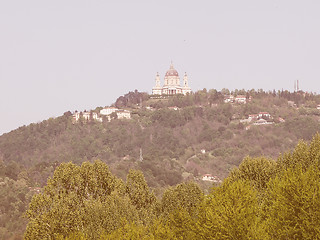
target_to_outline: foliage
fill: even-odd
[[[266,157],[258,157],[256,158],[246,157],[239,166],[239,167],[234,169],[230,173],[229,177],[228,178],[230,181],[247,180],[249,181],[260,191],[266,188],[269,181],[272,178],[276,175],[277,168],[277,164],[274,160],[265,158]]]
[[[185,210],[190,216],[194,215],[198,207],[202,201],[204,196],[201,190],[197,184],[193,182],[183,183],[179,184],[173,188],[173,187],[167,188],[162,197],[161,206],[161,211],[164,215],[168,215],[175,211],[180,211]]]
[[[66,237],[73,232],[81,231],[91,239],[98,239],[102,232],[111,232],[123,225],[123,221],[139,221],[138,209],[135,205],[131,204],[131,196],[126,195],[125,191],[130,192],[130,187],[135,188],[141,188],[140,183],[136,183],[135,186],[124,186],[122,181],[113,176],[108,169],[107,165],[98,160],[92,164],[85,162],[80,166],[70,163],[62,163],[56,170],[52,179],[49,179],[43,193],[34,195],[30,204],[27,214],[29,221],[25,235],[25,239],[50,239],[62,236]],[[140,202],[136,201],[139,206]]]
[[[268,186],[268,190],[266,200],[263,207],[263,213],[266,219],[266,231],[271,239],[320,239],[320,228],[319,224],[320,220],[320,184],[319,180],[320,174],[319,168],[313,166],[304,171],[301,167],[291,168],[286,170],[278,177],[271,181]]]
[[[249,183],[243,180],[239,180],[234,182],[225,181],[221,187],[214,188],[212,193],[206,198],[201,208],[197,225],[196,232],[198,236],[201,236],[201,239],[263,239],[260,234],[259,225],[259,217],[258,219],[259,209],[257,191],[251,187]]]

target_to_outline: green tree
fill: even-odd
[[[313,166],[304,171],[300,165],[294,168],[285,170],[282,174],[271,181],[268,185],[268,190],[266,199],[263,206],[263,213],[266,220],[266,231],[271,239],[320,239],[320,184],[319,180],[320,176],[320,172],[318,168]]]
[[[174,187],[169,187],[164,193],[161,201],[160,208],[161,210],[163,223],[166,224],[177,239],[194,239],[196,236],[193,230],[195,219],[198,213],[198,209],[202,201],[203,201],[204,195],[198,185],[192,182],[187,183],[182,183]]]
[[[148,208],[152,206],[155,203],[156,199],[154,195],[150,190],[146,182],[142,172],[137,170],[130,170],[127,176],[126,187],[126,193],[129,197],[131,201],[132,204],[138,209],[144,208]]]
[[[320,135],[319,133],[313,136],[311,143],[309,144],[304,141],[300,140],[300,141],[297,145],[292,153],[286,153],[279,157],[278,162],[278,166],[281,170],[285,170],[290,168],[294,168],[299,166],[303,169],[305,170],[309,168],[310,166],[320,164]]]
[[[200,239],[264,239],[263,233],[259,227],[259,215],[258,192],[252,187],[248,181],[240,180],[233,182],[225,181],[221,187],[214,188],[212,193],[208,196],[206,198],[201,208],[196,226],[196,232]]]
[[[228,179],[232,180],[230,181],[246,180],[250,181],[258,190],[262,190],[266,188],[268,183],[271,178],[275,177],[277,168],[277,164],[275,160],[264,158],[266,157],[258,157],[256,158],[246,157],[241,163],[238,168],[233,169],[229,175]]]
[[[193,216],[196,214],[197,210],[203,199],[204,195],[200,188],[197,184],[193,182],[187,183],[181,183],[174,187],[167,188],[163,195],[161,202],[161,211],[164,215],[168,215],[173,212],[177,210],[179,211],[183,209],[190,215]]]
[[[49,179],[47,185],[42,193],[34,195],[32,199],[26,214],[29,220],[25,234],[25,239],[53,239],[62,236],[66,237],[71,233],[80,231],[89,234],[94,228],[97,234],[104,229],[114,230],[119,223],[121,218],[125,218],[130,208],[129,200],[121,202],[115,193],[116,187],[121,189],[121,181],[115,178],[108,169],[107,165],[100,161],[97,161],[93,164],[85,162],[80,167],[72,163],[62,163],[55,171],[52,179]],[[106,216],[114,216],[114,219],[107,220]],[[123,207],[126,210],[116,210]],[[114,206],[111,210],[108,206]],[[91,238],[95,240],[96,235]],[[130,212],[133,217],[135,215]]]

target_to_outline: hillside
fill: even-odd
[[[206,188],[212,185],[200,180],[203,174],[209,174],[223,180],[233,168],[239,165],[245,156],[257,157],[262,155],[268,158],[276,159],[280,153],[287,152],[293,149],[300,139],[310,140],[315,133],[320,131],[320,110],[316,109],[320,102],[320,95],[299,92],[291,93],[287,91],[269,92],[236,90],[230,93],[226,88],[221,91],[205,89],[186,96],[176,96],[159,98],[135,91],[118,98],[115,103],[115,107],[131,111],[131,119],[113,119],[109,122],[105,117],[102,122],[92,120],[86,122],[82,117],[78,122],[74,122],[71,112],[67,112],[60,117],[25,126],[0,136],[0,167],[1,191],[9,191],[9,194],[1,194],[1,210],[0,233],[17,229],[23,230],[26,222],[20,218],[30,200],[32,194],[44,186],[56,167],[63,162],[72,162],[78,164],[99,159],[108,165],[112,173],[125,180],[129,169],[137,169],[143,172],[149,186],[155,190],[156,195],[161,195],[164,187],[177,184],[188,180],[196,180]],[[230,94],[235,97],[240,95],[245,96],[246,103],[226,102]],[[90,112],[99,114],[102,107],[98,107]]]
[[[0,158],[5,164],[18,163],[29,169],[38,164],[49,164],[71,161],[77,163],[89,160],[100,159],[108,164],[118,176],[125,176],[129,168],[138,168],[144,171],[151,186],[168,185],[176,184],[183,180],[182,174],[194,177],[206,173],[210,173],[224,178],[233,166],[237,166],[246,155],[255,156],[264,155],[268,157],[276,158],[280,153],[292,149],[297,143],[299,139],[309,140],[319,129],[319,122],[320,110],[315,108],[319,103],[320,96],[297,93],[252,91],[244,93],[251,96],[251,101],[245,104],[229,103],[224,103],[222,93],[215,90],[204,90],[188,96],[179,96],[163,99],[151,99],[148,95],[137,92],[133,92],[117,99],[115,105],[132,111],[132,120],[116,120],[100,122],[92,121],[88,123],[82,122],[74,124],[70,113],[66,113],[62,116],[55,119],[49,119],[37,124],[22,127],[0,137]],[[253,125],[245,122],[249,115],[257,114],[261,112],[266,112],[270,114],[270,121],[273,125]],[[140,149],[144,160],[139,163]],[[295,106],[290,106],[287,101],[295,101]],[[35,179],[42,186],[47,179],[39,182]],[[239,95],[241,91],[236,91],[233,95]],[[92,111],[99,112],[100,108]]]

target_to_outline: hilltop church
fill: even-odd
[[[173,65],[171,62],[170,69],[166,72],[164,80],[164,84],[165,85],[161,86],[159,73],[157,73],[155,81],[156,83],[155,87],[152,90],[152,94],[155,95],[169,95],[182,94],[186,95],[187,93],[191,93],[191,89],[188,85],[188,78],[186,72],[183,78],[183,86],[180,85],[180,80],[179,75],[176,69],[174,69]]]

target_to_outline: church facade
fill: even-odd
[[[154,95],[170,95],[181,94],[186,95],[187,93],[191,93],[191,89],[188,85],[188,78],[186,72],[183,78],[183,84],[181,87],[180,82],[180,78],[178,73],[176,69],[174,69],[173,65],[171,62],[170,68],[166,73],[164,79],[164,84],[162,87],[161,84],[160,77],[158,73],[157,73],[155,81],[156,83],[154,88],[153,86],[152,93]]]

